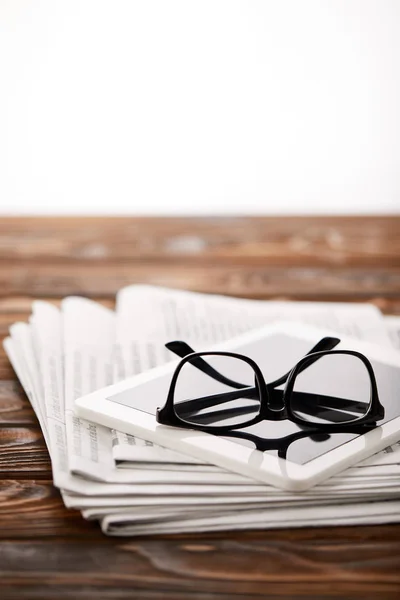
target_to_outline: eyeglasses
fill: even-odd
[[[287,419],[301,426],[315,427],[319,431],[331,432],[343,427],[370,426],[384,417],[384,408],[380,402],[373,368],[367,357],[358,352],[347,350],[333,350],[341,340],[325,336],[287,373],[267,384],[260,368],[254,360],[245,355],[228,352],[195,352],[186,342],[176,341],[166,344],[167,348],[182,358],[173,374],[165,406],[157,410],[156,417],[158,422],[167,425],[204,431],[218,435],[254,425],[264,420],[277,421]]]

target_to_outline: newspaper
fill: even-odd
[[[82,298],[68,298],[62,304],[61,310],[45,302],[35,302],[30,323],[13,325],[5,344],[6,351],[39,419],[51,457],[54,483],[61,489],[66,506],[82,509],[84,517],[101,519],[104,532],[121,535],[144,532],[158,532],[157,526],[171,522],[172,531],[177,531],[180,523],[186,528],[195,526],[191,507],[196,507],[198,520],[203,514],[209,525],[202,521],[198,527],[234,528],[232,521],[242,510],[261,514],[268,507],[276,511],[289,507],[332,506],[368,501],[376,504],[382,498],[394,500],[400,496],[399,464],[400,445],[395,446],[304,494],[291,494],[224,471],[211,465],[193,464],[190,459],[140,440],[77,418],[72,407],[75,398],[123,376],[148,369],[172,358],[163,348],[163,342],[179,337],[202,347],[273,320],[288,319],[301,320],[384,344],[389,344],[396,326],[390,321],[390,339],[378,310],[368,305],[281,303],[260,302],[213,297],[144,286],[132,286],[121,291],[118,297],[116,314],[93,302]],[[224,520],[217,523],[216,518],[225,514]]]
[[[162,516],[152,522],[143,523],[132,514],[110,514],[100,520],[102,531],[108,535],[124,536],[175,533],[202,532],[232,530],[315,527],[324,526],[377,524],[383,524],[399,521],[400,507],[400,500],[390,502],[379,502],[368,504],[336,505],[333,511],[331,506],[320,506],[317,511],[313,505],[294,508],[283,508],[260,510],[245,510],[238,513],[235,511],[225,515],[202,515],[200,510],[196,518],[191,518],[192,514]]]
[[[166,341],[177,338],[197,343],[202,346],[220,342],[250,330],[273,322],[290,320],[303,322],[318,327],[327,328],[354,337],[388,345],[390,341],[386,331],[382,324],[382,315],[376,307],[369,304],[261,301],[241,299],[140,285],[134,285],[122,289],[117,295],[117,319],[123,323],[123,330],[119,329],[117,323],[117,337],[123,338],[125,332],[125,340]],[[150,356],[148,368],[152,367]]]

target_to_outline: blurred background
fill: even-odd
[[[385,214],[400,213],[400,1],[393,0],[0,0],[0,213],[4,215],[37,214],[105,214],[190,215],[213,214]]]

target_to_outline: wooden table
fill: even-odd
[[[51,482],[50,462],[37,421],[2,349],[0,364],[0,598],[99,598],[116,599],[135,598],[179,600],[189,598],[194,600],[267,598],[400,598],[400,525],[328,528],[125,539],[106,539],[96,525],[87,523],[76,512],[66,510]],[[27,319],[33,297],[59,302],[65,294],[85,295],[112,307],[117,289],[127,284],[139,282],[256,298],[315,300],[372,301],[386,313],[400,314],[400,218],[212,218],[189,219],[115,218],[3,218],[0,222],[0,328],[4,337],[11,322]]]

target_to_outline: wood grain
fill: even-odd
[[[0,380],[0,426],[37,426],[38,422],[27,399],[19,382],[15,381]]]
[[[397,218],[372,216],[352,218],[334,217],[292,217],[220,218],[216,217],[196,218],[136,218],[116,217],[94,218],[3,218],[0,224],[0,258],[7,261],[13,258],[27,262],[61,260],[90,263],[120,260],[138,261],[153,260],[160,262],[171,259],[181,261],[212,264],[216,260],[237,264],[244,263],[292,264],[367,265],[390,264],[400,266],[400,244]]]
[[[17,479],[4,479],[0,481],[0,539],[23,539],[52,538],[61,536],[65,538],[75,537],[102,539],[102,535],[96,523],[83,520],[80,513],[75,510],[66,510],[59,493],[54,487],[50,481],[39,481],[29,478],[25,480]]]
[[[390,297],[397,297],[400,287],[400,267],[374,267],[332,268],[312,266],[301,267],[241,266],[205,265],[157,264],[134,264],[121,262],[115,262],[75,265],[65,264],[62,269],[56,264],[38,264],[29,265],[22,263],[0,265],[0,296],[16,296],[28,293],[33,297],[53,297],[55,289],[59,290],[60,295],[77,294],[94,298],[115,295],[120,288],[133,283],[141,283],[186,289],[194,291],[255,298],[290,298],[331,300],[348,299],[366,301],[379,296]]]
[[[25,474],[30,478],[43,478],[48,479],[51,475],[51,469],[49,457],[42,433],[38,427],[14,427],[0,426],[0,478],[18,478]]]
[[[37,421],[4,353],[0,348],[0,598],[43,599],[84,598],[174,600],[318,598],[371,599],[400,597],[400,526],[315,528],[130,539],[106,539],[95,524],[84,521],[77,512],[65,509],[58,491],[51,484],[51,464]],[[58,305],[64,295],[84,294],[113,309],[116,290],[130,283],[148,283],[253,298],[371,301],[387,314],[400,314],[400,217],[208,218],[14,218],[0,219],[0,338],[6,336],[11,323],[29,318],[32,300],[40,297]]]
[[[104,594],[108,590],[117,588],[169,593],[186,593],[188,597],[197,598],[199,593],[232,598],[284,596],[292,598],[307,597],[316,594],[320,597],[349,597],[343,594],[360,595],[364,598],[375,596],[396,598],[400,591],[400,559],[395,555],[399,543],[355,541],[348,538],[339,544],[326,530],[325,535],[317,533],[312,541],[271,537],[267,531],[261,539],[248,537],[217,539],[204,536],[200,542],[192,538],[124,541],[106,540],[101,544],[97,541],[60,541],[56,545],[46,542],[31,542],[29,554],[21,542],[7,542],[2,545],[1,578],[3,585],[36,586],[45,580],[52,590],[67,585],[69,589],[94,586]],[[107,568],[99,569],[103,564],[105,551],[108,555]]]

